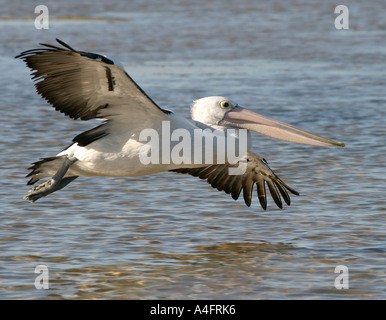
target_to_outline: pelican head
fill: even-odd
[[[236,103],[224,97],[218,96],[212,96],[199,99],[194,102],[191,109],[192,119],[201,127],[206,126],[218,130],[223,130],[227,127],[245,129],[257,132],[273,138],[300,144],[319,146],[336,146],[345,147],[344,143],[340,142],[336,142],[322,138],[293,126],[283,122],[264,116],[241,107]]]

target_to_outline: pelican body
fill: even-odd
[[[325,147],[330,146],[344,146],[344,144],[319,137],[283,122],[266,117],[241,107],[235,102],[223,96],[206,97],[194,101],[191,107],[191,119],[187,119],[157,105],[133,80],[118,62],[98,54],[75,50],[67,44],[57,39],[61,47],[42,43],[42,48],[25,51],[16,57],[24,60],[31,71],[37,92],[57,110],[74,119],[86,120],[93,119],[102,119],[102,124],[78,135],[74,138],[71,145],[53,157],[45,158],[34,163],[30,169],[28,185],[36,184],[40,179],[51,177],[47,181],[33,188],[24,198],[33,202],[64,187],[78,177],[83,176],[137,177],[167,171],[188,174],[204,179],[213,187],[229,194],[237,201],[242,190],[244,200],[247,206],[251,205],[253,187],[256,183],[258,198],[263,209],[267,209],[266,184],[278,208],[282,208],[281,196],[289,206],[290,198],[288,192],[299,196],[299,193],[287,185],[269,168],[267,161],[250,151],[250,132],[254,131],[274,138],[291,142]],[[243,147],[243,152],[236,158],[228,152],[233,147]],[[220,146],[219,141],[225,142]]]

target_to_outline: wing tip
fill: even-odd
[[[259,196],[259,201],[262,208],[266,211],[267,209],[267,202],[266,197],[260,196]]]
[[[61,45],[66,48],[74,52],[78,52],[78,51],[74,49],[69,45],[63,41],[57,38],[55,40]]]
[[[16,59],[24,59],[24,60],[33,55],[49,51],[58,50],[66,50],[64,49],[50,44],[44,43],[39,43],[40,45],[46,47],[44,48],[40,48],[27,50],[22,52],[14,57]],[[55,40],[61,45],[65,48],[73,52],[78,52],[78,51],[74,49],[69,45],[63,41],[57,38]]]

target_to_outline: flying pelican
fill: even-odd
[[[277,207],[282,208],[281,195],[285,202],[290,206],[290,198],[288,192],[299,196],[299,193],[287,185],[270,169],[266,160],[248,150],[246,157],[246,167],[243,174],[233,175],[229,173],[229,169],[235,167],[241,163],[219,162],[216,157],[212,163],[195,162],[142,163],[139,156],[145,143],[140,137],[142,130],[149,128],[161,134],[162,124],[168,123],[171,130],[184,129],[191,133],[197,128],[206,129],[211,128],[217,132],[231,128],[243,129],[250,134],[250,130],[278,139],[303,144],[321,146],[345,146],[340,142],[335,142],[319,137],[290,125],[261,115],[243,108],[227,98],[216,96],[204,98],[194,101],[191,108],[192,120],[186,119],[170,111],[160,107],[137,85],[120,64],[102,55],[76,50],[60,40],[56,39],[61,46],[42,44],[42,48],[25,51],[15,57],[24,60],[32,71],[31,75],[38,93],[57,110],[72,118],[81,120],[98,119],[104,120],[101,125],[75,136],[71,145],[53,157],[45,158],[33,163],[30,169],[28,185],[33,185],[42,178],[51,177],[49,180],[32,189],[24,198],[33,202],[51,193],[61,189],[80,176],[136,177],[166,171],[188,174],[206,180],[212,187],[231,195],[233,199],[237,200],[242,190],[246,206],[251,205],[253,187],[256,183],[259,201],[263,209],[267,209],[266,184]],[[236,138],[239,133],[235,131]]]

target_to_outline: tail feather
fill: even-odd
[[[56,157],[46,158],[36,162],[29,168],[33,170],[26,176],[28,177],[33,176],[27,184],[31,185],[35,183],[40,179],[47,176],[51,177],[49,180],[33,188],[24,198],[33,202],[54,192],[63,188],[72,181],[78,177],[74,176],[65,177],[68,170],[73,163],[77,161],[76,159],[71,159],[66,156],[58,156]]]
[[[41,179],[44,178],[53,176],[59,169],[63,164],[66,158],[66,156],[61,156],[57,157],[52,157],[44,158],[38,161],[34,162],[32,166],[27,169],[32,170],[26,177],[32,177],[27,183],[27,185],[32,185],[34,184]]]

